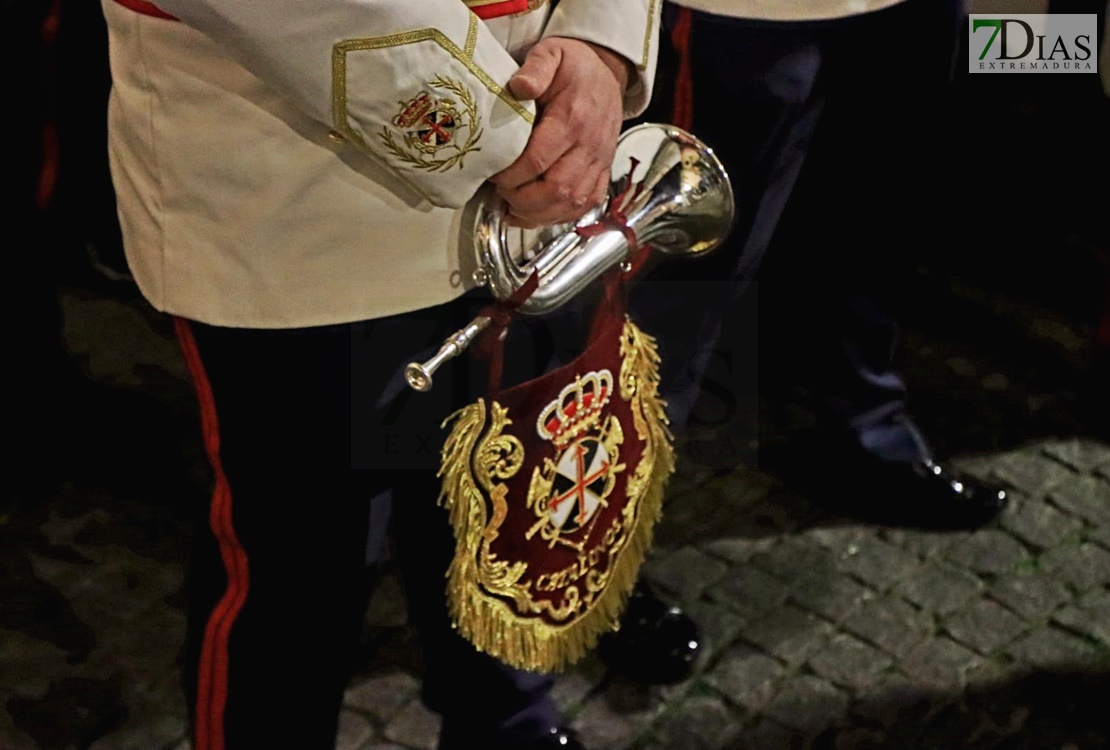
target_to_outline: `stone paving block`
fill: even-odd
[[[0,664],[4,664],[3,679],[0,683],[0,698],[5,698],[14,693],[27,698],[40,697],[48,691],[52,682],[70,673],[72,666],[67,660],[67,652],[50,642],[31,637],[24,633],[0,628]]]
[[[1035,498],[1040,497],[1060,485],[1073,480],[1077,474],[1075,470],[1046,455],[1036,446],[1030,446],[997,458],[994,470],[994,476],[1026,495]]]
[[[370,716],[383,724],[392,719],[403,706],[418,698],[420,689],[420,681],[413,675],[398,670],[354,679],[344,695],[344,705]]]
[[[868,723],[878,723],[886,729],[904,721],[904,716],[925,713],[935,701],[934,694],[913,678],[895,671],[891,671],[882,675],[869,689],[858,694],[850,706],[850,715],[864,720]]]
[[[967,691],[973,691],[984,692],[997,689],[1012,682],[1018,672],[1010,655],[1005,652],[986,657],[972,669],[966,674]]]
[[[1104,479],[1110,480],[1110,459],[1102,461],[1093,469],[1091,473]]]
[[[824,516],[824,511],[809,499],[791,490],[776,486],[758,502],[751,506],[750,513],[755,524],[753,531],[757,529],[774,532],[780,535],[798,533],[802,528],[812,525]]]
[[[734,568],[714,586],[706,590],[706,594],[711,601],[719,602],[743,618],[750,619],[778,606],[785,600],[791,584],[748,565]]]
[[[895,591],[923,609],[942,615],[956,611],[972,598],[978,596],[985,586],[980,579],[962,570],[946,564],[931,562],[922,567],[912,576],[895,587]]]
[[[751,537],[780,532],[777,525],[764,526],[764,518],[751,509],[759,503],[755,497],[762,497],[763,489],[753,493],[747,485],[745,477],[729,476],[715,478],[703,484],[698,490],[696,499],[674,498],[667,501],[656,534],[656,543],[668,549],[718,538]]]
[[[1032,631],[1005,648],[1005,653],[1025,668],[1040,669],[1060,669],[1089,667],[1098,659],[1102,659],[1105,654],[1088,641],[1056,627],[1043,627]]]
[[[831,621],[839,623],[848,616],[861,604],[875,597],[875,593],[864,585],[846,577],[830,577],[824,580],[813,578],[803,581],[791,591],[789,599],[802,608],[820,615]]]
[[[771,612],[766,616],[750,623],[740,635],[743,640],[760,648],[769,654],[791,665],[798,665],[805,661],[810,655],[822,647],[834,628],[830,623],[806,611],[790,605],[786,605]]]
[[[880,679],[881,674],[892,665],[891,659],[877,649],[846,633],[834,633],[820,650],[810,656],[807,663],[816,674],[830,680],[833,684],[851,691],[856,691],[868,688]]]
[[[994,581],[988,592],[989,596],[1001,602],[1012,610],[1026,618],[1046,618],[1050,612],[1073,596],[1067,587],[1058,579],[1037,566]]]
[[[722,655],[715,667],[704,678],[706,683],[720,692],[729,700],[739,705],[752,706],[752,694],[770,682],[785,674],[786,669],[783,663],[769,656],[762,651],[748,644],[737,644]]]
[[[641,737],[645,736],[648,729],[663,708],[657,701],[644,700],[639,692],[623,685],[614,685],[611,689],[590,698],[575,717],[572,726],[580,735],[585,745],[592,750],[622,750],[631,746]]]
[[[1102,548],[1110,550],[1110,525],[1107,526],[1087,527],[1083,530],[1083,539],[1099,544]]]
[[[365,716],[357,712],[349,710],[343,710],[340,715],[336,743],[336,750],[359,750],[376,739],[376,732],[374,724]]]
[[[1098,442],[1090,440],[1077,438],[1055,441],[1047,441],[1041,445],[1042,452],[1047,455],[1081,473],[1091,472],[1102,464],[1110,461],[1110,448]]]
[[[438,742],[441,718],[426,708],[420,700],[411,700],[395,714],[384,728],[382,734],[387,740],[414,750],[435,750]]]
[[[716,539],[697,544],[697,548],[712,556],[719,558],[731,565],[738,565],[745,564],[753,556],[759,553],[768,551],[780,542],[777,536],[767,536],[759,538],[728,538]]]
[[[934,619],[931,613],[924,612],[894,595],[887,595],[863,603],[842,622],[844,628],[895,657],[900,657],[934,633]]]
[[[804,750],[810,746],[809,738],[796,730],[785,726],[770,718],[759,718],[749,725],[742,728],[729,750]]]
[[[967,646],[981,654],[991,654],[1026,630],[1030,626],[1027,622],[995,602],[987,599],[981,599],[970,603],[968,607],[945,618],[942,627],[954,640]]]
[[[884,590],[913,573],[922,564],[917,554],[892,545],[875,536],[864,536],[844,549],[839,559],[838,566],[840,570],[849,574],[880,591]]]
[[[699,664],[703,665],[716,660],[717,655],[735,641],[742,631],[747,621],[730,611],[725,605],[708,601],[703,599],[693,603],[686,608],[686,613],[697,623],[701,638],[701,647],[705,653],[698,657]]]
[[[86,750],[146,750],[171,747],[189,734],[184,701],[177,679],[162,684],[153,689],[126,696],[125,701],[127,713],[149,717],[147,721],[126,723],[118,729],[92,742]]]
[[[1060,510],[1044,498],[1032,498],[1014,494],[1010,506],[1000,519],[1000,524],[1019,539],[1039,549],[1047,549],[1070,539],[1078,538],[1084,527],[1082,520]]]
[[[1012,572],[1023,565],[1028,565],[1032,558],[1028,549],[1012,535],[1004,531],[996,529],[985,529],[967,537],[947,550],[944,558],[960,567],[979,574],[1004,575]]]
[[[1078,590],[1083,592],[1093,587],[1110,585],[1110,552],[1100,546],[1090,543],[1083,543],[1074,545],[1063,545],[1045,552],[1038,558],[1039,567],[1047,573]]]
[[[1064,511],[1085,519],[1088,523],[1103,527],[1110,526],[1110,480],[1095,475],[1077,476],[1073,481],[1054,488],[1048,495],[1049,500]]]
[[[720,560],[710,556],[693,547],[683,547],[673,552],[648,560],[643,567],[642,575],[681,602],[688,602],[696,599],[708,588],[714,585],[730,572],[729,566]]]
[[[682,748],[686,750],[716,750],[728,746],[728,742],[738,731],[734,713],[722,700],[714,696],[698,695],[686,700],[681,709],[672,712],[663,719],[660,726],[653,729],[653,739],[657,746],[663,748]]]
[[[856,524],[847,524],[845,525],[832,525],[812,528],[805,530],[805,536],[828,549],[838,558],[846,555],[851,548],[860,544],[861,540],[873,537],[875,532],[868,527]]]
[[[848,694],[836,688],[827,679],[804,674],[787,681],[777,695],[765,709],[764,714],[789,727],[811,737],[843,717],[847,712],[850,702]]]
[[[959,689],[962,685],[966,674],[980,663],[981,658],[967,648],[945,637],[941,636],[923,642],[909,652],[898,664],[899,670],[922,685],[938,689],[947,690]]]
[[[826,746],[834,747],[838,750],[884,750],[892,746],[891,738],[886,730],[870,726],[853,726],[841,729],[835,729],[822,735],[819,741]]]
[[[803,537],[788,536],[782,539],[778,544],[764,552],[755,555],[747,562],[783,580],[798,582],[813,579],[826,580],[836,568],[836,559],[828,550]]]
[[[945,531],[940,532],[893,528],[883,528],[878,531],[879,537],[891,545],[916,555],[923,560],[927,560],[940,554],[970,535],[972,532]]]
[[[557,675],[551,694],[552,698],[560,709],[569,714],[577,711],[578,706],[586,700],[589,695],[605,678],[606,666],[602,663],[595,650],[581,661],[570,669]]]
[[[1110,647],[1110,591],[1105,588],[1095,588],[1081,598],[1055,612],[1052,619],[1063,626],[1100,642],[1105,646]]]

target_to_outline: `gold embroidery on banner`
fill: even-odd
[[[600,635],[616,626],[638,574],[660,514],[665,484],[674,470],[673,439],[668,428],[664,402],[658,396],[658,356],[654,341],[626,319],[620,344],[622,363],[617,381],[621,398],[631,401],[634,428],[643,442],[642,455],[627,483],[627,503],[592,549],[578,549],[576,563],[526,582],[527,563],[498,560],[490,548],[506,516],[509,501],[504,480],[515,476],[523,464],[523,447],[518,439],[502,432],[511,422],[505,409],[494,402],[487,413],[483,399],[452,414],[443,424],[452,426],[443,449],[440,476],[443,480],[440,502],[447,508],[456,538],[455,556],[448,571],[449,612],[460,633],[478,648],[518,668],[546,671],[559,670],[579,660],[594,647]],[[535,470],[526,501],[533,508],[548,502],[554,481],[547,471],[547,461],[543,471]],[[613,418],[606,428],[604,451],[617,451],[619,422]],[[563,593],[560,601],[533,598],[533,585],[537,592]],[[596,569],[604,554],[608,558],[605,570]],[[542,613],[559,626],[538,619]]]

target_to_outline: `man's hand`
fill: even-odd
[[[490,179],[509,207],[508,223],[528,227],[574,221],[606,198],[612,161],[623,120],[623,95],[631,67],[624,58],[603,47],[570,38],[550,37],[539,42],[529,51],[521,67],[507,85],[517,99],[537,101],[539,116],[525,150],[515,162]]]

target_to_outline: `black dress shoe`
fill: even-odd
[[[1008,504],[1008,495],[1001,485],[958,474],[950,468],[932,460],[888,461],[858,450],[856,455],[840,456],[830,472],[830,486],[826,486],[826,494],[833,499],[830,508],[862,520],[885,525],[937,530],[972,530],[982,527],[996,518]]]
[[[647,584],[640,581],[630,596],[619,630],[605,635],[600,639],[598,649],[599,656],[612,672],[644,684],[653,685],[671,684],[682,681],[691,675],[700,644],[700,633],[697,624],[678,607],[665,604]]]

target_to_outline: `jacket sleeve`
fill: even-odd
[[[356,148],[383,163],[438,206],[461,207],[489,176],[509,165],[524,150],[535,115],[533,103],[516,101],[505,88],[519,64],[461,0],[268,0],[262,3],[239,0],[157,0],[158,7],[224,45],[232,58],[313,117],[329,126]]]
[[[560,0],[545,28],[544,36],[557,36],[577,38],[607,47],[635,64],[637,78],[631,81],[625,95],[624,109],[626,118],[642,114],[650,101],[655,74],[659,40],[660,14],[663,0]]]

